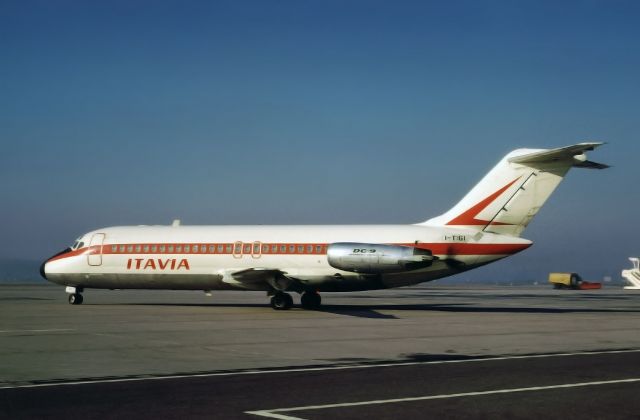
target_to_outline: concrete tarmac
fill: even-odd
[[[545,287],[443,287],[433,283],[417,287],[357,293],[323,294],[324,309],[312,312],[296,308],[289,311],[272,311],[263,292],[215,292],[211,298],[196,292],[156,291],[86,291],[84,305],[68,306],[63,288],[54,286],[0,286],[0,413],[24,413],[24,418],[31,418],[18,402],[36,394],[40,402],[53,401],[73,387],[74,396],[109,386],[100,407],[116,404],[118,392],[128,389],[155,389],[149,383],[163,382],[163,389],[170,394],[187,381],[205,413],[212,400],[224,407],[224,403],[209,392],[252,380],[242,371],[271,371],[275,369],[357,367],[404,363],[565,353],[640,349],[640,294],[615,288],[592,291],[558,291]],[[319,404],[444,394],[564,384],[584,384],[638,378],[640,372],[626,367],[640,365],[636,352],[599,355],[553,356],[553,365],[546,365],[538,359],[512,359],[496,362],[495,372],[505,380],[491,383],[495,371],[477,372],[471,363],[425,365],[380,379],[379,389],[362,388],[370,380],[360,374],[340,375],[315,389],[362,389],[354,394],[346,391],[341,399],[318,391]],[[286,390],[297,395],[295,378],[315,378],[319,371],[305,371],[268,375],[284,376],[280,383],[273,378],[256,379],[263,399],[231,409],[229,416],[249,416],[245,411],[314,405],[316,400],[280,401],[274,398]],[[425,401],[373,406],[363,412],[352,406],[293,413],[308,419],[326,416],[355,417],[405,412],[410,418],[422,412]],[[632,381],[572,387],[568,395],[580,396],[611,392],[624,401],[626,395],[638,395],[640,384]],[[422,371],[420,385],[411,392],[382,392],[397,386],[413,371]],[[446,417],[469,415],[460,404],[443,403],[444,399],[428,403]],[[190,411],[178,403],[162,417],[199,416],[197,406]],[[544,366],[554,366],[560,374],[541,382],[534,378]],[[512,399],[489,393],[481,398],[507,407]],[[552,389],[535,391],[537,397],[549,403],[559,394]],[[154,405],[158,395],[141,393],[140,400]],[[196,396],[199,383],[207,389],[200,400]],[[619,418],[629,418],[631,411],[619,408]],[[231,400],[258,398],[240,393]],[[631,397],[625,406],[639,408]],[[49,414],[64,413],[49,405]],[[578,366],[574,358],[592,361]],[[49,386],[79,381],[87,384]],[[19,388],[44,383],[42,388]],[[84,404],[83,416],[93,406]],[[229,371],[231,376],[210,376]],[[310,388],[302,395],[317,395]],[[515,417],[533,418],[522,412]],[[608,374],[608,366],[616,366],[612,374]],[[182,378],[160,379],[179,374]],[[119,382],[125,377],[135,382]],[[451,385],[440,390],[442,382]]]

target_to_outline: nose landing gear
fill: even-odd
[[[79,293],[73,293],[75,294],[70,294],[68,299],[69,303],[73,305],[77,305],[82,304],[83,300],[83,296]]]
[[[83,303],[83,297],[81,293],[82,291],[83,293],[83,289],[82,287],[78,287],[66,286],[66,291],[69,295],[68,299],[69,303],[70,304],[75,305],[79,305]]]

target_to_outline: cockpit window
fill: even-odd
[[[82,247],[83,245],[82,241],[81,243],[81,238],[77,238],[74,243],[71,247],[72,250],[75,250]]]

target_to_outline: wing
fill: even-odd
[[[268,290],[272,289],[281,290],[287,290],[294,280],[286,275],[286,272],[278,269],[266,268],[253,268],[238,270],[223,270],[218,273],[222,276],[222,282],[249,290]]]
[[[604,143],[600,142],[586,142],[560,148],[546,150],[513,157],[509,159],[509,162],[523,164],[547,163],[557,161],[561,161],[574,160],[573,166],[578,167],[594,169],[604,169],[610,167],[607,165],[586,160],[586,156],[584,152],[593,150]]]

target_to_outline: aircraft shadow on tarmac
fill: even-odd
[[[356,305],[349,304],[341,305],[324,305],[319,309],[313,311],[318,312],[331,313],[339,315],[365,318],[382,319],[399,319],[396,315],[382,313],[379,311],[431,311],[461,313],[495,313],[548,314],[583,313],[640,313],[637,309],[578,308],[524,307],[475,306],[471,304],[461,303],[459,304],[452,303],[448,304],[390,304]],[[198,307],[241,308],[268,308],[268,305],[260,304],[243,304],[219,303],[197,304],[163,303],[131,303],[125,305],[146,306]]]
[[[349,305],[323,305],[322,308],[311,311],[318,312],[333,313],[339,315],[367,318],[380,319],[397,319],[398,317],[393,315],[385,314],[376,311],[367,306]],[[269,305],[257,304],[220,304],[216,303],[204,304],[191,304],[169,303],[131,303],[126,305],[139,306],[160,306],[183,307],[199,307],[242,308],[267,308]],[[385,308],[382,305],[380,309]]]
[[[378,310],[407,311],[432,311],[466,313],[515,313],[548,314],[577,313],[638,313],[640,310],[611,309],[553,308],[525,307],[493,307],[471,306],[467,304],[408,304],[404,305],[392,304],[390,305],[369,305],[365,306],[353,305],[327,305],[322,307],[319,311],[351,316],[373,318],[397,318],[396,316],[379,314]]]

